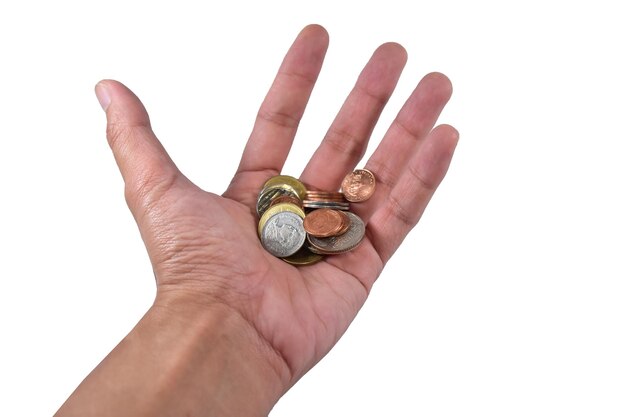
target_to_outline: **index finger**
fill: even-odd
[[[268,177],[280,173],[291,147],[298,126],[321,68],[328,44],[328,35],[324,28],[318,25],[309,25],[302,30],[287,53],[275,79],[259,110],[253,130],[245,148],[238,169],[226,194],[241,201],[245,196],[247,191],[251,189],[256,193],[261,185]]]

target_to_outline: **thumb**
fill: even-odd
[[[136,217],[142,207],[149,206],[175,185],[182,176],[178,169],[152,131],[148,115],[140,100],[129,89],[119,82],[111,80],[103,80],[98,83],[95,88],[97,98],[106,113],[107,121],[107,139],[123,178],[125,185],[125,196],[130,209]]]

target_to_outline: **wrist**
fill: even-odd
[[[182,415],[205,416],[213,415],[228,416],[265,416],[287,388],[290,374],[285,363],[258,335],[252,326],[235,311],[221,303],[198,303],[195,294],[167,291],[160,291],[154,304],[136,326],[81,384],[60,409],[55,416],[163,416]]]
[[[260,336],[256,330],[239,312],[223,303],[199,301],[196,294],[180,291],[160,291],[153,306],[142,320],[147,332],[155,332],[171,342],[163,346],[164,361],[163,388],[168,392],[175,393],[178,404],[195,404],[197,396],[203,403],[197,411],[208,410],[219,411],[219,415],[234,415],[241,416],[266,415],[289,386],[290,372],[285,362],[275,350]]]

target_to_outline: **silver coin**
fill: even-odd
[[[306,234],[303,224],[303,219],[295,213],[286,211],[277,213],[268,219],[261,232],[261,241],[264,248],[273,255],[280,258],[288,257],[296,253],[303,245],[306,238]]]
[[[349,229],[342,235],[324,238],[318,238],[308,235],[309,249],[313,252],[319,254],[338,254],[350,251],[357,247],[362,241],[365,235],[365,224],[358,216],[351,212],[344,213],[349,216],[351,221]]]
[[[303,203],[303,207],[308,208],[314,209],[325,208],[341,210],[349,210],[350,206],[349,203],[336,202],[332,202],[328,201],[323,202],[304,200]]]

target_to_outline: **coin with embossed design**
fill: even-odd
[[[300,181],[294,177],[287,175],[278,175],[272,177],[265,182],[263,188],[271,188],[275,186],[287,186],[294,190],[297,195],[302,201],[306,196],[307,190],[304,184]]]
[[[358,169],[347,175],[342,182],[342,191],[346,199],[351,202],[361,202],[370,198],[375,189],[375,177],[371,171],[364,169]]]
[[[288,257],[295,254],[302,246],[306,238],[306,233],[303,226],[303,219],[299,215],[289,211],[282,211],[271,216],[265,223],[260,234],[262,244],[265,249],[273,255],[280,258]]]
[[[309,235],[307,237],[309,244],[308,248],[315,253],[325,255],[338,254],[350,251],[357,247],[362,241],[365,235],[365,224],[358,216],[350,212],[344,212],[350,219],[350,226],[346,232],[338,236],[320,238]]]

